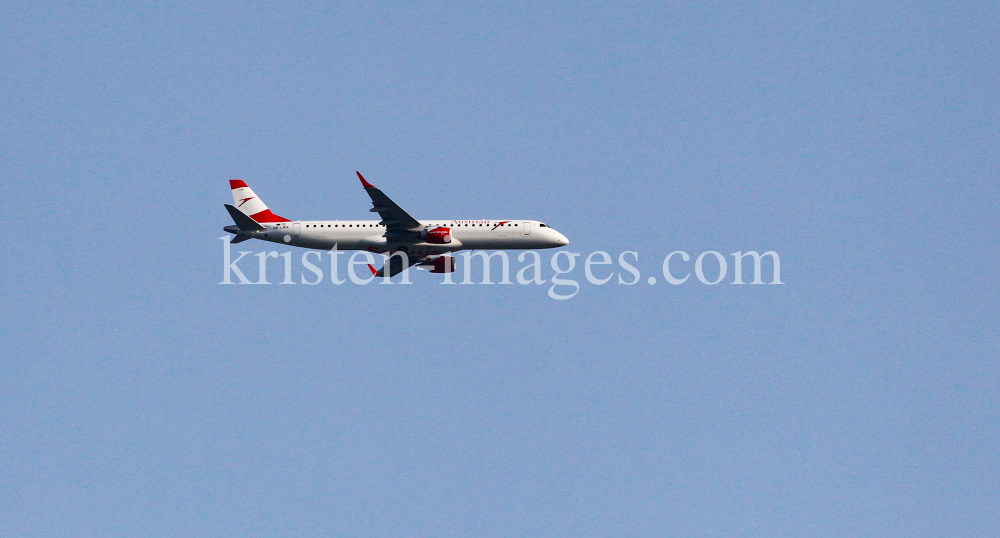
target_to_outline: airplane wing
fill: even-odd
[[[394,276],[413,266],[422,265],[428,265],[432,264],[433,260],[440,257],[439,255],[429,255],[420,258],[412,257],[407,258],[408,266],[404,267],[403,259],[398,256],[393,256],[389,258],[388,263],[382,269],[376,270],[370,263],[368,266],[375,277],[384,277],[387,269],[390,277]]]
[[[356,172],[365,190],[372,200],[373,207],[370,211],[379,214],[382,220],[379,224],[386,227],[386,235],[409,235],[412,229],[420,227],[420,223],[401,208],[380,190],[365,180],[360,172]]]

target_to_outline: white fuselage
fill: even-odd
[[[562,234],[538,221],[530,220],[438,220],[420,220],[421,226],[428,230],[441,227],[450,229],[451,243],[436,244],[413,238],[396,240],[392,237],[383,237],[387,229],[376,220],[360,221],[298,221],[271,223],[261,223],[266,229],[258,232],[241,231],[240,234],[257,239],[307,248],[329,250],[335,247],[339,250],[366,250],[380,253],[394,251],[404,246],[410,255],[439,255],[444,253],[470,249],[493,250],[553,248],[564,246],[570,242]]]

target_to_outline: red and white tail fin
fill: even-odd
[[[243,180],[233,179],[230,183],[234,200],[234,206],[242,212],[250,217],[259,223],[290,222],[290,220],[274,214],[247,185]]]

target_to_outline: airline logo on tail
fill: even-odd
[[[290,222],[290,220],[274,214],[247,185],[243,180],[234,179],[230,181],[235,206],[242,212],[258,223],[267,223]]]

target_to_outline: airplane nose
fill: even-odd
[[[565,246],[569,244],[569,240],[563,234],[559,233],[558,232],[557,242],[558,242],[560,246]]]

